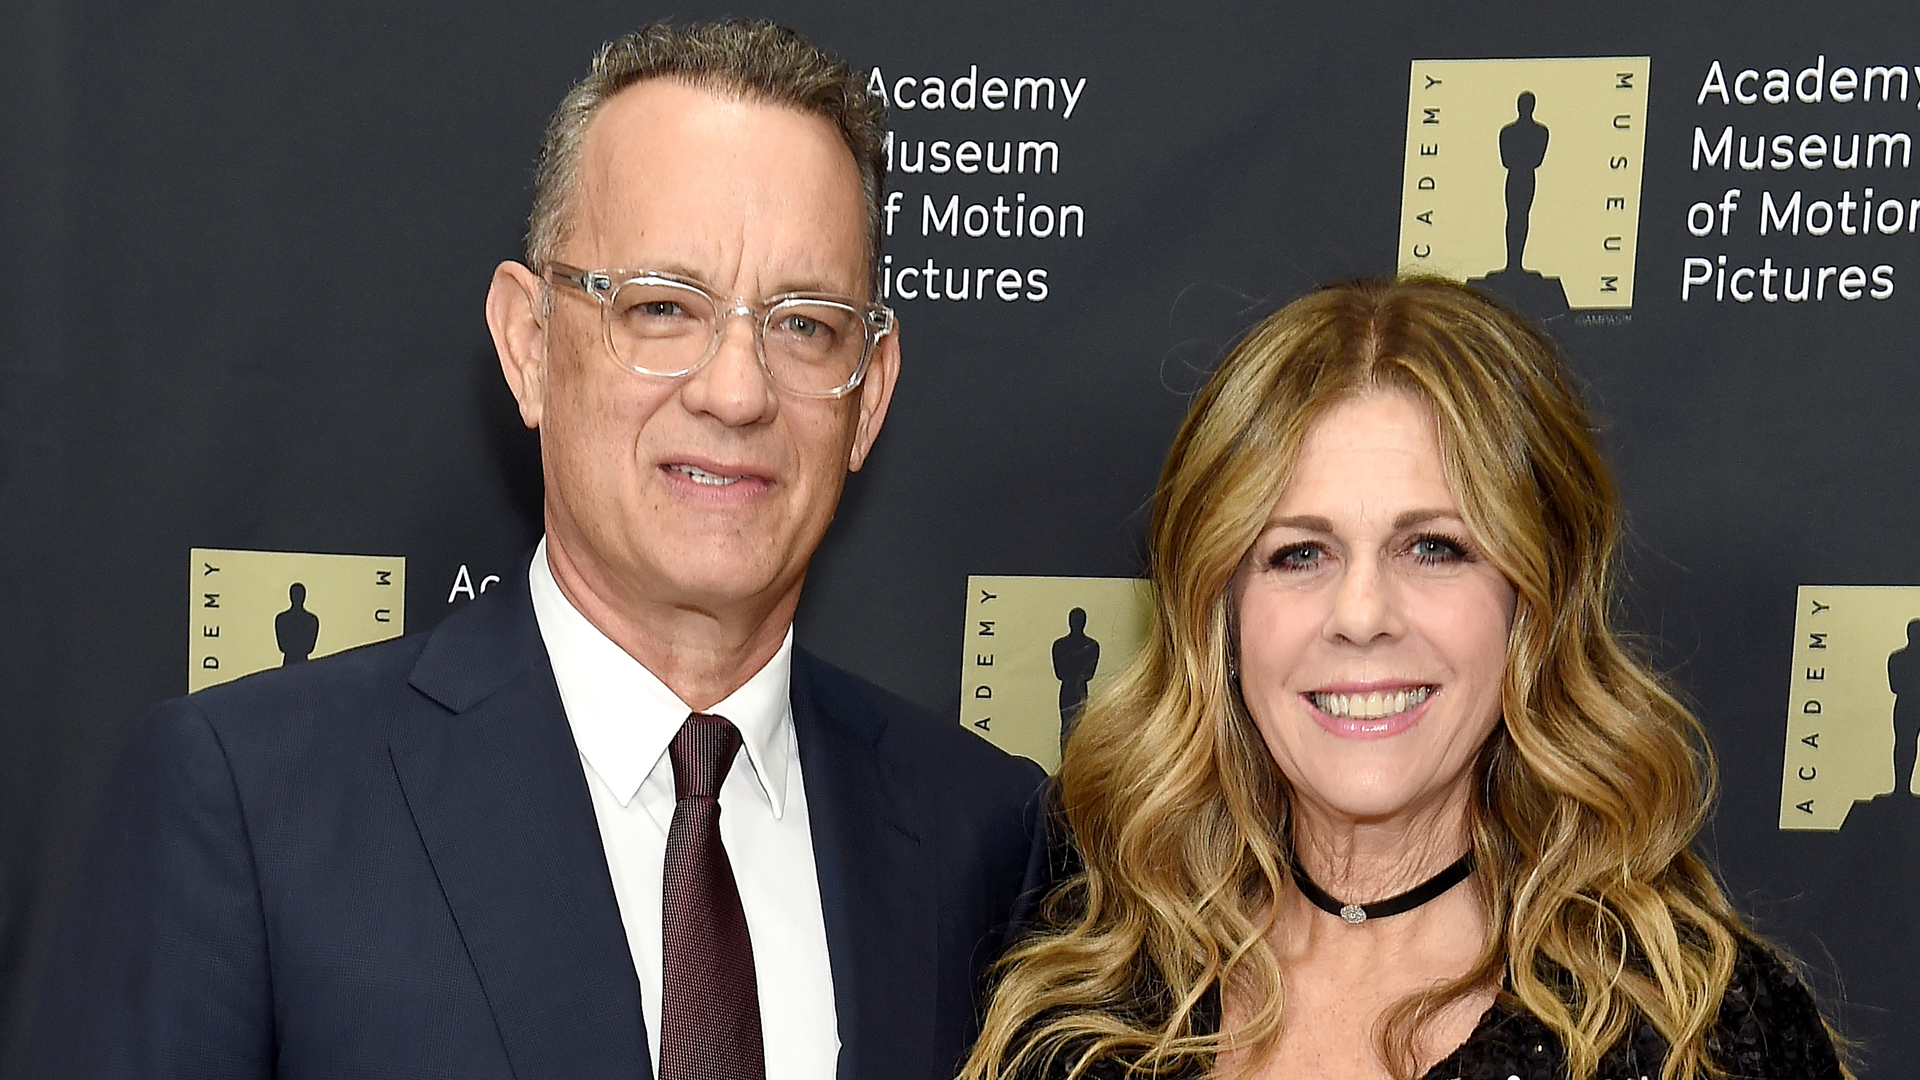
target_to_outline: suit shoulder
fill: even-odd
[[[160,705],[150,716],[157,724],[188,715],[199,715],[226,740],[248,741],[269,734],[276,739],[297,738],[302,729],[322,729],[336,737],[372,723],[380,724],[408,700],[419,696],[408,687],[408,679],[430,635],[423,632],[334,654],[321,659],[253,674]]]
[[[432,632],[424,631],[385,641],[355,648],[315,660],[263,671],[196,692],[191,698],[210,714],[267,703],[297,701],[314,697],[377,692],[405,685]]]
[[[926,775],[930,781],[942,786],[966,788],[1003,797],[1023,806],[1044,779],[1044,772],[1031,760],[1009,754],[951,720],[848,671],[796,650],[796,660],[801,660],[818,696],[843,708],[851,706],[873,721],[878,747],[896,767],[910,773]]]

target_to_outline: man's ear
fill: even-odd
[[[897,318],[894,327],[877,345],[860,388],[857,403],[857,423],[848,463],[849,471],[860,471],[884,422],[900,369],[900,331]]]
[[[522,419],[528,428],[538,428],[542,418],[546,385],[547,327],[543,281],[526,266],[511,260],[500,263],[494,272],[486,303],[486,318],[505,378],[517,401]]]

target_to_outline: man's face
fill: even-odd
[[[556,288],[536,376],[515,383],[524,418],[541,430],[549,537],[595,593],[616,607],[653,603],[715,612],[738,605],[762,607],[797,594],[806,565],[832,518],[847,470],[859,468],[879,428],[898,361],[893,337],[881,343],[860,391],[839,400],[807,399],[779,391],[767,378],[755,354],[750,319],[731,319],[715,358],[695,374],[674,380],[625,371],[608,355],[598,303],[578,291]],[[868,296],[867,222],[857,166],[831,124],[785,107],[725,98],[663,78],[629,87],[603,106],[587,131],[571,234],[557,258],[578,267],[661,270],[697,279],[721,295],[758,300],[789,291]]]

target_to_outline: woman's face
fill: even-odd
[[[1357,396],[1333,408],[1309,429],[1294,473],[1235,577],[1241,686],[1253,720],[1298,799],[1324,814],[1354,822],[1387,820],[1436,806],[1466,790],[1474,757],[1497,724],[1515,590],[1472,541],[1444,474],[1433,413],[1425,403],[1403,391],[1381,390]]]

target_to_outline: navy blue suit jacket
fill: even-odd
[[[214,688],[160,706],[137,727],[105,796],[99,826],[74,888],[40,1003],[28,1076],[98,1080],[381,1077],[615,1080],[652,1077],[639,993],[581,765],[521,573],[448,618],[437,630]],[[841,1080],[950,1078],[973,1030],[981,971],[1001,944],[1016,900],[1045,873],[1037,819],[1039,769],[900,699],[796,649],[791,689],[839,1021]]]

